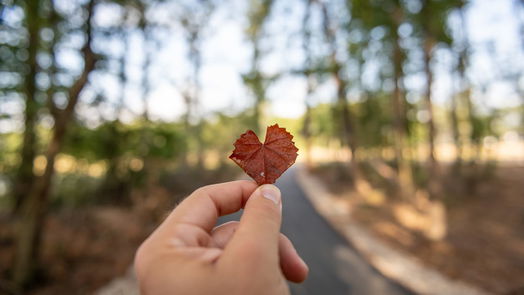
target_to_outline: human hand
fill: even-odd
[[[285,279],[295,282],[302,282],[307,277],[308,267],[299,256],[288,238],[280,233],[282,203],[279,189],[273,185],[265,185],[258,187],[253,181],[236,181],[202,187],[194,192],[176,207],[166,219],[139,248],[135,257],[135,270],[142,294],[253,294],[290,294]],[[240,222],[230,222],[214,228],[218,217],[236,212],[244,207]]]

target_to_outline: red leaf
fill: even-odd
[[[294,163],[297,157],[297,149],[292,140],[293,136],[283,128],[279,128],[278,124],[267,127],[265,142],[262,144],[254,132],[249,130],[240,136],[234,144],[235,148],[229,158],[237,164],[260,185],[274,183],[278,177]]]

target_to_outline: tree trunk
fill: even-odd
[[[432,101],[432,97],[433,73],[431,69],[432,51],[436,42],[431,37],[427,36],[424,41],[423,47],[424,57],[424,68],[426,79],[426,91],[425,95],[426,109],[428,113],[428,118],[427,125],[428,131],[429,159],[429,164],[428,171],[429,169],[428,190],[431,197],[436,198],[440,195],[439,189],[440,187],[439,180],[438,163],[436,159],[435,141],[437,134],[436,127],[434,121],[434,114]]]
[[[195,137],[197,164],[198,169],[204,169],[204,145],[202,135],[203,124],[201,119],[200,108],[200,74],[202,61],[201,52],[201,31],[203,28],[198,24],[199,27],[194,29],[190,42],[190,51],[189,58],[192,64],[193,70],[192,76],[193,82],[193,94],[192,101],[195,120],[196,125],[194,129],[193,136]]]
[[[20,211],[21,206],[29,192],[34,181],[33,168],[33,164],[36,153],[36,140],[35,127],[37,119],[38,104],[35,99],[37,91],[36,78],[39,69],[37,61],[38,48],[40,47],[40,28],[41,26],[39,13],[40,5],[40,1],[36,0],[26,2],[25,12],[26,18],[25,20],[28,32],[28,58],[27,63],[28,67],[28,71],[24,79],[25,101],[24,126],[24,130],[22,147],[20,152],[21,160],[13,187],[13,192],[14,206],[13,210],[15,215]]]
[[[267,83],[269,80],[265,78],[260,68],[260,61],[263,53],[260,49],[260,42],[263,35],[263,27],[271,11],[274,0],[261,0],[259,1],[251,1],[250,10],[248,13],[248,25],[247,34],[250,41],[253,45],[253,55],[251,59],[251,68],[249,73],[245,77],[245,82],[252,92],[255,99],[254,106],[253,105],[252,127],[256,134],[262,130],[262,120],[264,104],[266,97]]]
[[[311,125],[311,108],[309,104],[310,103],[306,103],[306,110],[302,127],[302,136],[304,137],[306,152],[305,150],[306,156],[306,167],[310,170],[313,166],[312,151],[312,146]]]
[[[336,33],[332,27],[328,10],[327,3],[321,2],[323,30],[330,48],[330,61],[331,73],[335,81],[337,92],[337,110],[339,113],[341,119],[342,129],[342,140],[350,148],[352,157],[350,164],[350,169],[354,183],[360,177],[359,172],[357,158],[357,141],[349,105],[346,97],[347,85],[347,81],[341,76],[342,64],[337,59],[337,46]]]
[[[141,133],[141,140],[139,149],[143,164],[141,174],[143,182],[139,195],[141,199],[134,200],[138,202],[137,206],[141,206],[143,201],[147,198],[152,189],[155,184],[155,180],[151,172],[153,165],[150,150],[152,143],[153,134],[152,133],[148,102],[148,97],[151,91],[150,70],[153,52],[150,46],[154,46],[150,38],[151,33],[149,29],[149,25],[145,16],[146,7],[140,6],[142,17],[140,21],[140,27],[142,35],[142,44],[144,52],[144,60],[142,66],[141,86],[142,90],[141,97],[143,105]]]
[[[456,152],[455,161],[454,165],[456,174],[460,174],[460,168],[462,161],[462,142],[460,134],[459,123],[458,111],[457,94],[451,96],[451,112],[450,110],[451,123],[453,138]]]
[[[337,87],[337,103],[340,114],[342,121],[344,141],[349,147],[351,151],[352,158],[350,164],[352,175],[352,177],[355,181],[359,176],[358,170],[357,153],[357,142],[355,134],[353,125],[352,118],[346,96],[346,88],[347,82],[340,76],[340,71],[337,71],[332,74],[334,75]]]
[[[47,162],[44,174],[38,178],[30,193],[27,197],[22,209],[22,217],[18,231],[18,238],[15,267],[13,272],[15,285],[22,287],[31,280],[38,263],[38,251],[40,247],[41,234],[43,229],[52,177],[54,173],[54,164],[57,153],[60,149],[66,127],[63,125],[56,125],[53,133],[53,137],[49,145],[46,155]]]
[[[469,143],[469,148],[470,152],[473,151],[473,155],[471,157],[470,161],[472,165],[476,165],[476,158],[477,160],[476,152],[478,151],[478,147],[480,143],[478,138],[476,138],[476,113],[475,109],[471,100],[471,93],[470,89],[465,89],[463,97],[464,103],[466,107],[469,125],[470,125],[469,138],[470,138]]]
[[[259,133],[262,129],[263,131],[262,120],[263,107],[264,103],[266,94],[266,90],[263,83],[264,78],[261,72],[259,67],[260,59],[259,36],[256,36],[256,38],[253,42],[254,49],[253,47],[252,69],[250,73],[251,85],[252,90],[254,94],[255,102],[253,112],[253,118],[254,132]]]
[[[393,60],[394,74],[393,78],[394,82],[394,90],[392,98],[394,123],[394,147],[399,179],[399,190],[401,195],[405,198],[411,198],[414,193],[414,186],[412,176],[411,166],[408,159],[405,155],[406,129],[406,125],[407,121],[405,107],[405,100],[402,93],[401,86],[403,75],[403,71],[402,67],[404,58],[403,59],[402,49],[400,46],[400,39],[397,33],[398,26],[393,29],[393,44],[394,48],[393,53]],[[396,24],[400,23],[399,19]]]
[[[23,288],[33,277],[35,268],[38,264],[38,251],[40,247],[42,232],[48,207],[48,200],[54,172],[54,168],[55,158],[61,149],[68,125],[72,118],[80,94],[87,83],[89,74],[94,70],[96,59],[95,55],[92,51],[91,46],[92,33],[91,26],[91,21],[93,13],[95,0],[91,0],[87,6],[88,16],[86,22],[86,41],[83,48],[84,66],[82,73],[68,91],[68,103],[65,109],[56,115],[52,138],[46,152],[47,164],[43,175],[37,178],[29,194],[25,199],[21,209],[21,217],[17,233],[17,248],[13,273],[13,279],[16,285]],[[49,96],[48,100],[53,104],[52,100]]]
[[[303,32],[302,46],[305,56],[304,68],[303,73],[307,83],[305,102],[306,108],[302,128],[302,134],[304,138],[306,150],[306,165],[307,169],[311,169],[313,167],[312,158],[312,154],[311,119],[311,106],[309,100],[314,90],[315,84],[312,68],[311,55],[312,55],[310,46],[311,38],[311,31],[309,27],[310,23],[311,7],[313,0],[306,0],[306,6],[302,24],[302,34]]]
[[[459,13],[461,24],[462,47],[459,52],[458,71],[460,78],[460,90],[462,103],[465,107],[467,114],[467,120],[470,126],[469,135],[469,142],[468,147],[469,151],[477,151],[476,144],[474,139],[475,119],[476,121],[474,107],[471,100],[471,94],[469,82],[466,74],[466,70],[468,66],[469,46],[469,42],[467,36],[468,29],[465,14],[464,7],[459,7]],[[476,163],[474,155],[469,163],[474,166]],[[464,154],[460,156],[464,160]],[[464,148],[462,148],[462,152],[464,153]]]
[[[434,41],[429,37],[424,40],[423,50],[424,54],[424,68],[426,79],[426,88],[425,95],[426,109],[428,113],[428,120],[427,122],[428,130],[429,158],[431,167],[434,167],[436,165],[435,146],[436,128],[434,122],[434,116],[432,100],[431,94],[433,82],[433,74],[431,68],[432,51],[434,46]]]
[[[184,132],[188,137],[191,133],[191,129],[190,116],[192,107],[191,100],[191,94],[186,90],[182,90],[181,94],[185,105],[186,106],[186,110],[182,118],[184,130]],[[186,148],[185,148],[180,156],[181,160],[180,165],[181,163],[181,166],[184,170],[189,167],[189,146],[187,143],[187,139],[186,142]]]
[[[459,12],[461,23],[461,31],[462,39],[459,44],[461,47],[458,53],[458,58],[456,70],[458,74],[458,91],[452,98],[452,125],[454,138],[457,154],[455,162],[455,174],[459,176],[464,156],[464,147],[461,136],[460,127],[460,121],[458,109],[461,104],[461,99],[463,95],[467,95],[465,91],[468,86],[467,78],[466,75],[467,57],[469,43],[467,39],[467,30],[463,8],[464,7],[460,7]]]

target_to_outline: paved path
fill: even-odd
[[[298,251],[310,267],[309,278],[303,284],[290,284],[290,289],[294,295],[369,295],[386,295],[413,294],[402,287],[388,280],[376,271],[347,243],[345,239],[328,224],[314,209],[295,179],[295,169],[292,169],[284,174],[277,183],[283,194],[283,221],[282,230],[293,242]],[[99,295],[137,295],[139,291],[131,269],[127,275],[114,280],[108,285],[95,293]],[[221,223],[231,220],[238,220],[239,214],[234,214],[220,219]]]
[[[283,219],[282,230],[293,242],[295,246],[310,268],[309,278],[302,284],[290,284],[293,295],[321,295],[370,294],[377,295],[386,294],[391,295],[412,293],[384,277],[376,271],[347,243],[345,239],[328,224],[314,209],[295,180],[295,169],[290,169],[281,177],[277,183],[283,194]],[[238,215],[221,218],[221,222],[238,219]]]

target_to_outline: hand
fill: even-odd
[[[138,249],[135,259],[135,269],[142,294],[253,294],[290,294],[285,279],[295,282],[302,282],[307,276],[308,268],[297,253],[289,239],[280,233],[282,203],[279,189],[273,185],[264,185],[257,188],[256,183],[249,181],[236,181],[203,187],[195,191],[178,206]],[[244,207],[240,222],[230,222],[214,228],[218,217],[236,212]]]

